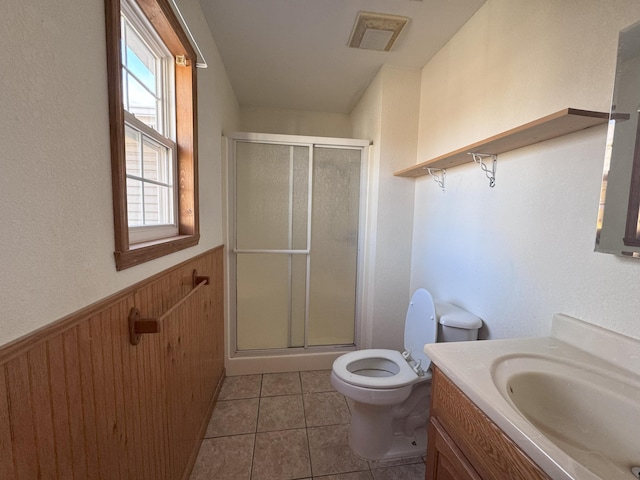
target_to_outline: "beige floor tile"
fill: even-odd
[[[259,398],[245,399],[218,401],[215,407],[204,438],[220,437],[224,436],[242,434],[255,433],[258,414]]]
[[[314,477],[314,480],[372,480],[373,478],[370,471],[363,471],[359,472],[353,472],[341,474],[331,475],[318,477]]]
[[[325,426],[308,428],[309,447],[311,459],[312,468],[314,476],[361,471],[368,469],[368,463],[358,457],[353,453],[348,445],[348,425],[337,425],[333,426]]]
[[[307,427],[329,425],[346,424],[350,423],[350,413],[343,395],[337,392],[324,392],[320,393],[304,393],[303,398]]]
[[[259,413],[258,418],[257,431],[261,432],[292,429],[299,428],[305,428],[305,422],[302,395],[285,395],[287,396],[264,397],[260,399]]]
[[[261,396],[291,395],[293,394],[301,394],[300,376],[299,372],[286,372],[288,373],[263,374]]]
[[[251,480],[286,480],[303,478],[311,475],[311,470],[307,437],[305,429],[279,431],[260,433],[256,434],[255,448]]]
[[[262,375],[245,375],[243,376],[234,376],[225,378],[218,400],[225,400],[260,397]]]
[[[423,480],[425,477],[425,464],[421,462],[413,464],[375,469],[371,470],[374,480]]]
[[[332,480],[423,480],[425,472],[424,459],[420,457],[378,462],[368,462],[355,455],[348,446],[348,432],[352,403],[330,385],[330,370],[226,377],[190,479],[192,480],[313,480]]]
[[[235,480],[249,480],[251,476],[251,469],[255,434],[224,437],[204,440],[202,444],[191,475],[189,480],[210,480],[214,479]]]
[[[302,387],[302,393],[313,392],[330,392],[335,390],[330,381],[331,370],[319,370],[317,371],[304,371],[300,372]]]

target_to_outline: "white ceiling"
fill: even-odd
[[[265,107],[339,113],[349,113],[383,64],[421,68],[462,26],[487,0],[203,0],[199,0],[216,42],[239,102],[243,106]],[[350,48],[346,45],[359,10],[408,16],[410,20],[390,53]]]

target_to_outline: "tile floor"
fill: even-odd
[[[357,457],[349,448],[347,440],[350,412],[347,400],[332,388],[329,380],[330,370],[239,376],[226,378],[195,464],[190,480],[291,480],[295,479],[350,480],[423,480],[425,473],[424,458],[419,457],[387,462],[370,462]]]

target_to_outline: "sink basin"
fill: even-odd
[[[547,356],[514,354],[496,359],[493,364],[491,374],[494,384],[507,402],[523,417],[554,444],[577,462],[602,479],[625,479],[639,478],[630,472],[633,467],[640,465],[640,382],[635,378],[620,373],[615,369],[597,368],[566,359]]]

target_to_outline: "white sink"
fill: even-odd
[[[554,480],[631,480],[640,478],[632,469],[640,464],[640,340],[618,334],[558,313],[554,318],[550,336],[544,337],[436,344],[425,345],[424,350],[434,363],[538,465]]]
[[[630,469],[640,463],[640,411],[640,385],[627,376],[551,356],[523,355],[514,355],[497,359],[492,366],[492,377],[501,395],[527,420],[561,449],[583,466],[600,477],[616,479],[633,478]]]

